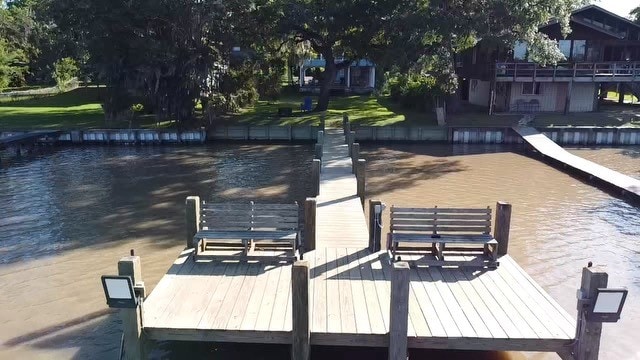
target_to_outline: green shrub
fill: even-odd
[[[54,64],[54,72],[53,76],[58,86],[62,90],[71,87],[72,83],[76,78],[78,74],[79,69],[75,61],[71,58],[67,57],[59,60]]]
[[[396,74],[388,78],[386,88],[392,101],[400,103],[403,107],[416,109],[425,111],[432,109],[435,97],[440,95],[441,92],[437,85],[436,79],[430,76],[421,74]]]

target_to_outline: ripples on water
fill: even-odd
[[[142,258],[143,278],[151,290],[184,245],[183,206],[185,196],[195,194],[214,201],[261,199],[265,201],[302,201],[310,188],[309,171],[313,152],[311,146],[225,145],[206,147],[172,148],[111,147],[69,148],[26,157],[0,170],[0,358],[67,358],[114,358],[121,335],[118,317],[106,309],[98,276],[115,272],[116,261],[133,247]],[[573,315],[581,267],[589,260],[609,265],[610,285],[628,285],[630,293],[620,324],[605,325],[601,358],[640,359],[633,342],[639,329],[640,305],[635,300],[639,292],[640,217],[637,209],[535,160],[513,153],[501,146],[362,146],[368,162],[368,190],[372,197],[383,199],[388,204],[483,206],[502,199],[514,203],[510,254]],[[216,346],[178,343],[162,345],[160,356],[177,358],[194,357],[276,359],[289,357],[287,347]],[[526,355],[483,352],[420,352],[413,352],[412,359],[523,359]],[[385,350],[314,349],[315,359],[387,358]],[[527,358],[542,359],[547,355],[527,354]]]

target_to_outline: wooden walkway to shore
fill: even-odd
[[[534,351],[563,351],[569,347],[575,335],[575,321],[507,255],[500,259],[501,266],[495,270],[413,267],[410,273],[408,344],[410,348],[429,348]],[[145,301],[143,322],[146,334],[155,340],[175,340],[290,344],[292,340],[292,289],[290,264],[277,265],[254,262],[211,260],[194,260],[191,250],[185,250]],[[386,251],[371,254],[367,249],[338,247],[318,249],[304,255],[310,264],[310,325],[312,345],[374,346],[379,347],[389,346],[391,268]]]
[[[324,137],[322,164],[320,178],[320,190],[317,198],[316,237],[316,247],[343,247],[364,248],[368,246],[368,229],[361,202],[357,194],[357,181],[355,176],[352,172],[352,161],[345,138],[341,130],[335,129],[326,129]]]
[[[529,144],[536,150],[545,156],[550,158],[585,174],[591,176],[622,190],[629,193],[633,194],[640,199],[640,180],[636,179],[570,153],[565,150],[543,134],[539,133],[536,129],[529,127],[514,127],[513,129]]]

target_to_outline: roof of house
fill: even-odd
[[[571,21],[589,27],[593,29],[614,37],[621,38],[620,35],[598,26],[589,23],[575,16],[576,15],[585,11],[592,9],[596,10],[616,19],[622,22],[640,29],[640,25],[634,22],[629,19],[611,12],[597,5],[591,4],[578,9],[572,12],[571,17]],[[557,24],[558,23],[557,19],[539,27],[540,30],[549,26]]]

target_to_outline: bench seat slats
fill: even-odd
[[[475,226],[439,226],[429,225],[425,226],[415,225],[396,225],[394,224],[392,228],[393,231],[421,231],[427,233],[432,233],[436,230],[438,234],[449,232],[463,233],[461,232],[476,233],[490,233],[490,227],[486,226],[479,227]]]
[[[256,211],[287,211],[296,210],[297,212],[298,206],[295,204],[263,204],[255,203],[252,205],[249,203],[245,204],[223,203],[205,203],[201,205],[201,209],[214,211],[218,210],[229,211],[237,211],[245,209],[252,209],[252,208]]]
[[[297,231],[261,231],[257,230],[251,231],[232,231],[210,230],[201,230],[196,234],[196,238],[201,239],[242,239],[265,240],[284,240],[288,241],[295,240],[298,234]]]
[[[475,214],[471,215],[467,214],[437,214],[413,213],[401,214],[391,213],[391,219],[414,219],[435,220],[433,219],[442,220],[491,220],[491,214]]]
[[[251,257],[260,252],[269,257],[270,252],[266,249],[278,249],[286,251],[292,255],[288,259],[294,260],[299,246],[299,209],[297,203],[291,204],[257,204],[252,202],[241,204],[217,203],[201,203],[199,224],[201,228],[194,237],[196,244],[196,256],[215,248],[216,256],[228,255],[232,257],[235,254],[244,258]],[[237,253],[238,249],[242,252]]]
[[[491,226],[491,220],[469,220],[465,221],[455,220],[425,220],[427,219],[422,220],[410,219],[398,218],[393,221],[394,226],[397,225],[416,225],[425,226],[438,225],[438,226],[442,225],[477,226]]]
[[[393,240],[397,242],[408,242],[431,243],[454,243],[463,244],[461,243],[471,244],[475,243],[482,244],[497,244],[497,241],[490,235],[483,236],[481,235],[470,235],[466,236],[454,235],[442,235],[438,238],[432,238],[431,236],[421,233],[393,233]]]
[[[479,263],[483,265],[497,266],[497,251],[498,243],[491,234],[491,211],[490,207],[479,209],[453,208],[409,208],[392,206],[390,216],[391,220],[388,247],[394,257],[399,252],[406,254],[410,252],[430,252],[435,258],[432,266],[443,266],[452,265],[450,261],[446,261],[445,257],[452,253],[453,249],[466,253],[480,251],[488,261]],[[459,261],[455,265],[467,266],[467,262]],[[468,266],[474,266],[470,262]]]
[[[469,208],[471,209],[463,208],[410,208],[398,207],[392,206],[391,211],[394,213],[424,213],[428,214],[439,213],[456,213],[479,214],[486,214],[491,212],[490,208],[477,209]]]
[[[237,227],[239,226],[248,228],[260,226],[279,227],[277,226],[283,225],[287,227],[298,227],[298,220],[292,221],[285,220],[279,219],[265,218],[239,220],[235,219],[224,219],[206,218],[201,223],[202,226],[208,226],[225,227],[230,226]]]

